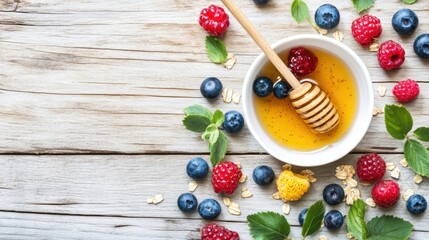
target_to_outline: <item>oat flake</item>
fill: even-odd
[[[236,58],[234,54],[230,53],[228,53],[227,56],[226,62],[224,64],[224,68],[225,66],[228,70],[233,69],[231,68],[235,65],[236,61]]]
[[[239,183],[244,183],[246,180],[247,179],[247,175],[246,174],[242,174],[239,180]]]
[[[276,200],[282,199],[281,198],[280,193],[278,192],[274,192],[276,193],[272,194],[272,198]]]
[[[414,190],[410,189],[408,189],[402,196],[403,200],[406,201],[414,194]]]
[[[153,198],[153,199],[152,203],[156,205],[160,203],[164,200],[164,198],[162,194],[156,194]]]
[[[229,207],[231,203],[231,202],[230,198],[226,197],[223,198],[223,204],[224,202],[225,206]]]
[[[193,181],[189,183],[188,189],[190,192],[194,192],[198,186],[197,182]]]
[[[231,202],[231,203],[228,207],[228,212],[233,215],[241,215],[241,210],[239,205],[235,202]]]
[[[390,173],[390,176],[395,179],[399,179],[400,175],[400,171],[399,169],[395,167]]]
[[[372,198],[369,198],[365,200],[365,203],[369,206],[375,208],[376,206],[376,204]]]
[[[284,203],[282,207],[282,210],[285,215],[288,215],[290,213],[290,209],[291,209],[290,205],[286,203]]]
[[[387,162],[389,163],[386,163],[386,169],[390,171],[394,170],[396,167],[395,163],[391,162]]]
[[[422,176],[418,175],[416,175],[413,179],[414,183],[419,184],[423,181],[423,180]]]
[[[408,163],[406,159],[405,158],[401,160],[400,163],[402,166],[406,168],[406,166],[407,168],[409,164]]]
[[[378,88],[379,95],[380,97],[384,97],[387,91],[387,88],[383,85],[379,85]]]

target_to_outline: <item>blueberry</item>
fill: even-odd
[[[259,97],[265,97],[271,94],[273,88],[273,84],[271,80],[267,77],[260,77],[256,79],[255,80],[253,83],[253,90],[255,94]]]
[[[206,98],[211,99],[218,97],[221,92],[223,86],[222,85],[221,81],[217,78],[213,77],[208,77],[210,78],[206,78],[201,84],[200,89],[201,94]]]
[[[342,202],[344,198],[344,191],[342,187],[340,185],[336,184],[330,184],[326,186],[323,191],[323,197],[326,203],[327,203],[330,205],[336,205]]]
[[[243,128],[244,124],[244,119],[242,115],[238,111],[232,110],[225,113],[224,121],[222,127],[223,125],[224,130],[230,133],[234,133],[238,132]]]
[[[395,31],[401,35],[411,35],[416,29],[418,25],[419,21],[419,20],[416,14],[412,10],[408,9],[401,9],[394,14],[392,18],[392,25]]]
[[[298,219],[300,226],[303,226],[305,219],[308,209],[309,208],[306,208],[302,210],[299,214]]]
[[[288,96],[291,89],[287,83],[282,81],[280,82],[276,82],[278,83],[274,84],[273,91],[274,96],[279,99],[283,99],[287,97]]]
[[[421,34],[415,39],[414,44],[414,50],[417,55],[423,58],[429,58],[429,34]]]
[[[340,14],[337,8],[334,6],[330,4],[323,4],[316,10],[315,15],[315,21],[317,25],[321,28],[326,29],[331,29],[335,28],[338,24],[340,20]]]
[[[198,203],[197,198],[191,193],[184,193],[180,195],[177,201],[177,204],[179,208],[182,212],[191,212],[195,210],[196,210]]]
[[[221,211],[221,207],[219,203],[216,200],[212,199],[205,199],[200,203],[198,207],[198,211],[200,215],[203,219],[207,219],[210,220],[214,219],[219,216],[219,215]]]
[[[261,186],[266,186],[272,183],[274,179],[275,175],[273,169],[270,167],[265,165],[261,165],[261,166],[256,167],[253,172],[252,177],[255,183]]]
[[[421,195],[419,194],[415,194],[410,197],[409,198],[406,203],[407,209],[409,212],[416,215],[421,214],[426,211],[427,206],[427,202],[425,198]]]
[[[343,215],[337,210],[332,210],[327,213],[326,214],[324,218],[324,224],[326,228],[330,230],[334,230],[338,229],[342,226],[344,219]]]
[[[264,5],[268,3],[270,1],[268,0],[253,0],[255,4],[260,5]]]
[[[192,158],[188,163],[186,169],[188,176],[194,179],[201,179],[208,175],[209,167],[206,161],[200,157],[194,157],[196,158]]]

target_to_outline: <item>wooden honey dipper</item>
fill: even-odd
[[[322,91],[317,85],[312,83],[312,80],[303,80],[302,84],[291,72],[285,64],[269,45],[255,28],[233,0],[221,0],[228,9],[261,49],[276,68],[291,86],[292,90],[289,94],[291,102],[295,110],[309,127],[316,133],[325,133],[333,129],[339,122],[339,116],[337,110],[325,92]]]

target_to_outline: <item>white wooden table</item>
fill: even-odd
[[[199,230],[205,223],[196,212],[185,216],[176,206],[177,197],[187,190],[190,181],[185,172],[186,161],[195,156],[207,157],[207,145],[195,134],[188,131],[182,126],[183,108],[192,104],[200,104],[225,111],[233,109],[241,110],[241,105],[223,103],[221,99],[210,103],[199,94],[199,86],[204,77],[215,76],[220,78],[225,86],[240,91],[245,73],[251,63],[260,51],[233,18],[225,40],[227,47],[239,60],[231,71],[208,61],[204,46],[205,32],[199,27],[197,19],[200,9],[218,1],[165,0],[151,1],[117,0],[113,1],[89,0],[0,0],[0,239],[199,239]],[[421,89],[420,98],[406,106],[411,111],[417,126],[428,125],[429,85],[428,68],[429,62],[418,59],[412,51],[412,43],[416,34],[429,33],[429,1],[421,0],[410,6],[420,17],[420,25],[413,37],[401,38],[391,29],[390,20],[393,13],[406,5],[398,1],[378,1],[370,11],[382,19],[384,30],[381,41],[392,39],[402,43],[407,53],[407,59],[401,70],[386,72],[379,68],[375,54],[360,47],[354,41],[349,30],[352,20],[358,16],[350,1],[334,1],[341,13],[340,29],[345,33],[344,43],[361,55],[371,74],[375,89],[382,84],[388,88],[388,95],[380,98],[376,92],[375,106],[380,107],[395,102],[390,91],[396,81],[408,78],[418,79]],[[300,210],[321,198],[321,190],[328,183],[339,182],[334,176],[335,167],[341,163],[354,163],[363,152],[378,152],[388,161],[399,162],[403,157],[403,143],[392,139],[385,130],[382,113],[374,118],[366,136],[353,152],[339,162],[314,169],[318,180],[302,200],[293,204],[288,220],[293,225],[291,237],[299,238],[301,229],[296,218]],[[267,7],[257,8],[251,0],[238,0],[239,4],[269,42],[300,33],[316,33],[309,24],[298,25],[291,17],[289,11],[291,0],[272,0]],[[249,214],[264,210],[281,211],[282,202],[270,198],[276,187],[260,188],[249,179],[243,184],[255,194],[251,199],[241,199],[238,191],[231,198],[242,206],[242,216],[229,215],[224,206],[217,222],[239,232],[243,239],[250,239],[245,217]],[[266,154],[246,128],[231,140],[227,159],[242,163],[244,173],[250,176],[254,166],[267,164],[280,171],[282,163]],[[391,210],[368,209],[367,217],[383,214],[393,214],[411,221],[414,225],[413,239],[428,239],[429,213],[417,218],[410,215],[405,209],[405,201],[401,201]],[[429,197],[429,186],[427,178],[420,186],[412,183],[413,171],[402,168],[399,182],[403,191],[410,188]],[[211,197],[221,200],[222,196],[215,194],[208,179],[201,182],[195,193],[199,200]],[[344,239],[346,231],[344,226],[337,232],[320,231],[314,238],[325,235],[332,239]],[[157,193],[164,193],[165,200],[157,206],[147,204],[145,199]],[[321,1],[307,0],[313,14]],[[370,187],[361,187],[364,199],[369,196]],[[337,208],[346,213],[348,208],[343,204]]]

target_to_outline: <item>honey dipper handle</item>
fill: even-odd
[[[291,72],[280,58],[268,44],[258,31],[255,28],[244,14],[235,3],[234,0],[221,0],[223,3],[229,10],[232,14],[252,38],[255,42],[261,49],[276,68],[282,75],[291,86],[293,89],[297,89],[302,85],[297,79]]]

